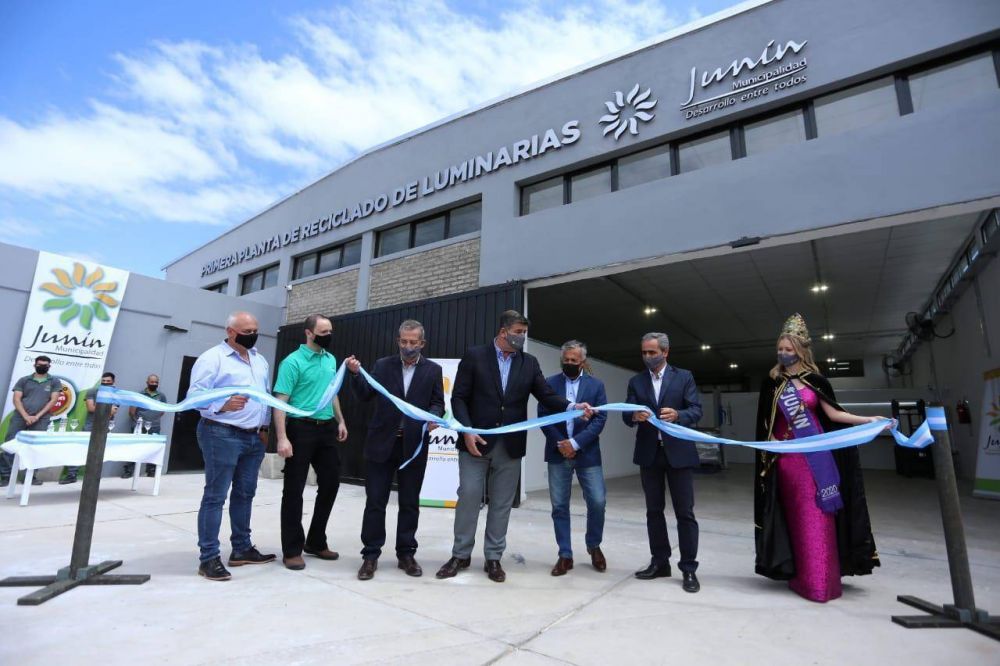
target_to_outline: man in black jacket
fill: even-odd
[[[398,478],[398,514],[396,536],[396,553],[399,568],[411,576],[422,576],[422,569],[415,559],[417,547],[416,533],[419,516],[419,497],[428,458],[428,435],[437,425],[430,424],[426,433],[422,423],[404,416],[385,396],[376,393],[359,373],[360,364],[353,356],[345,360],[351,375],[351,388],[358,400],[367,401],[377,397],[374,413],[369,423],[364,449],[366,464],[366,503],[361,534],[363,563],[358,572],[358,579],[369,580],[374,576],[381,550],[386,540],[385,517],[393,476]],[[419,408],[439,416],[444,414],[442,370],[439,365],[423,357],[421,353],[425,343],[424,327],[417,320],[405,320],[400,326],[397,340],[399,353],[376,360],[370,375],[394,395]]]
[[[451,401],[454,416],[460,423],[476,428],[488,429],[527,420],[527,398],[532,395],[551,412],[560,412],[572,408],[585,409],[587,419],[593,414],[587,403],[572,405],[549,386],[535,357],[522,351],[530,322],[519,313],[510,309],[501,315],[498,334],[490,344],[469,348],[458,366]],[[480,509],[488,479],[489,497],[484,549],[486,562],[484,568],[491,580],[502,583],[506,577],[500,561],[505,548],[508,523],[520,476],[520,460],[526,451],[526,433],[522,432],[484,437],[466,433],[459,447],[459,487],[455,518],[452,556],[435,575],[439,578],[449,578],[470,565]]]
[[[665,517],[665,493],[668,485],[677,524],[680,553],[679,567],[683,576],[682,588],[691,594],[700,590],[700,583],[697,578],[698,525],[694,513],[693,471],[700,465],[695,444],[663,433],[647,422],[649,414],[645,412],[623,412],[622,417],[628,427],[637,427],[633,463],[640,466],[640,476],[647,509],[647,528],[652,560],[647,567],[635,573],[636,578],[646,580],[672,576],[669,561],[671,551]],[[643,336],[641,344],[642,359],[647,369],[631,378],[628,385],[626,403],[645,405],[661,420],[693,428],[703,415],[697,388],[692,373],[668,364],[669,338],[665,333],[651,332]]]

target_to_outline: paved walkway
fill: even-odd
[[[478,549],[471,569],[446,582],[432,576],[450,554],[452,511],[426,508],[422,513],[418,559],[426,570],[423,579],[407,578],[387,556],[373,581],[357,581],[363,488],[343,485],[331,522],[331,546],[342,553],[339,562],[308,559],[306,571],[291,572],[277,564],[233,569],[233,580],[214,584],[196,576],[196,511],[202,485],[199,475],[167,475],[159,497],[149,496],[148,480],[133,494],[124,480],[104,479],[92,560],[124,559],[120,573],[151,573],[152,581],[140,587],[82,587],[37,608],[14,605],[24,589],[0,587],[0,664],[128,664],[144,661],[174,664],[537,664],[835,664],[857,666],[872,664],[1000,664],[1000,644],[966,630],[906,630],[889,622],[890,614],[908,612],[894,597],[908,593],[936,602],[951,601],[934,482],[902,479],[888,473],[868,473],[870,504],[883,566],[872,576],[845,580],[845,597],[825,605],[803,601],[780,584],[753,575],[751,470],[741,466],[722,473],[697,477],[697,513],[701,527],[701,594],[684,594],[678,578],[638,582],[631,573],[649,561],[642,500],[636,477],[611,481],[604,548],[610,567],[603,575],[589,567],[583,545],[582,499],[574,497],[574,538],[578,548],[576,569],[561,579],[548,575],[556,555],[546,493],[535,493],[513,513],[506,558],[507,583],[499,585],[486,579]],[[48,484],[32,492],[31,506],[21,508],[13,501],[0,502],[0,576],[52,573],[68,563],[79,487]],[[1000,502],[962,500],[978,604],[1000,614]],[[264,552],[279,552],[278,511],[281,481],[261,480],[254,512],[254,539]]]

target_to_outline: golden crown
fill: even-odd
[[[806,343],[810,343],[810,335],[804,319],[799,313],[795,313],[786,320],[781,331],[781,335],[790,335],[795,336],[801,339]]]

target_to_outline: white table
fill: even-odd
[[[34,470],[47,467],[64,466],[80,466],[85,464],[90,437],[90,432],[64,432],[22,431],[17,434],[15,439],[0,446],[4,451],[14,455],[14,461],[6,496],[9,499],[15,496],[15,488],[19,470],[25,470],[25,477],[21,494],[20,505],[25,507],[28,503]],[[133,476],[132,489],[136,491],[143,464],[155,465],[153,495],[158,495],[166,447],[166,438],[162,435],[142,435],[123,433],[108,434],[103,461],[132,462],[136,464]]]

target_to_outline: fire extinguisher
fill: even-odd
[[[972,420],[968,400],[960,400],[956,405],[956,414],[958,423],[963,424],[971,424]]]

